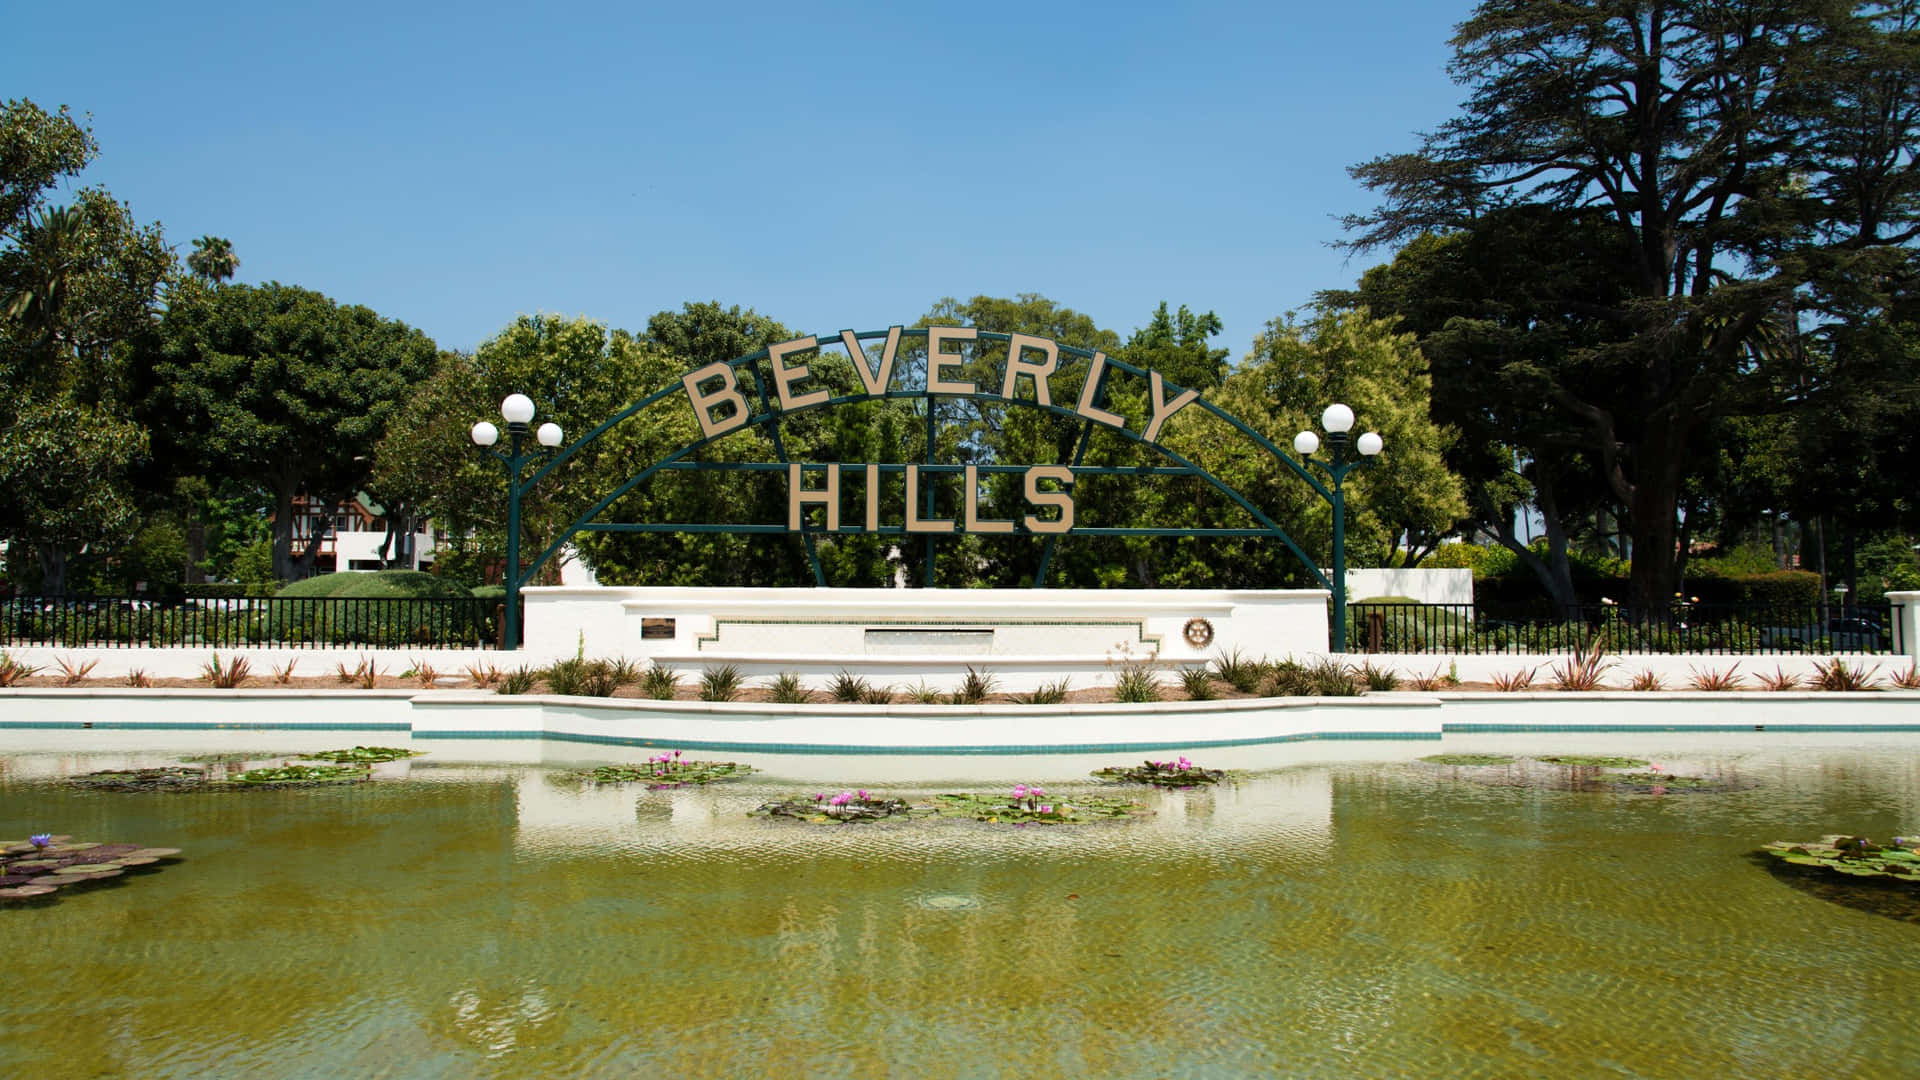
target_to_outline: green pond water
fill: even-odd
[[[1154,814],[1134,822],[1023,828],[943,821],[828,827],[746,816],[761,801],[838,786],[781,779],[778,760],[746,782],[671,791],[576,785],[558,765],[459,764],[436,755],[380,768],[382,782],[326,789],[176,794],[73,791],[58,778],[105,767],[172,762],[169,753],[0,753],[0,837],[43,831],[185,849],[183,862],[41,905],[0,907],[9,965],[0,1002],[0,1060],[17,1076],[476,1077],[1228,1077],[1305,1076],[1888,1077],[1920,1075],[1920,926],[1909,909],[1865,910],[1775,876],[1746,857],[1761,842],[1831,833],[1920,833],[1920,736],[1708,740],[1464,738],[1364,750],[1378,760],[1279,767],[1217,790],[1139,792]],[[1737,787],[1719,794],[1600,794],[1477,781],[1413,759],[1439,750],[1633,753]],[[910,797],[993,784],[886,783],[885,761],[846,761],[845,782]]]

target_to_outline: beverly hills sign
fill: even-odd
[[[765,355],[773,396],[754,394],[763,408],[757,413],[737,373],[738,362],[716,362],[687,372],[680,381],[705,439],[714,440],[762,419],[837,402],[908,396],[972,398],[1038,407],[1127,433],[1127,419],[1101,406],[1111,368],[1106,355],[1093,352],[1072,409],[1055,405],[1050,382],[1063,365],[1062,347],[1050,339],[1024,334],[1008,334],[997,385],[986,388],[964,374],[970,358],[947,347],[983,341],[979,330],[969,327],[928,327],[923,387],[901,386],[896,365],[904,329],[896,325],[887,330],[875,365],[853,331],[843,331],[839,338],[866,393],[836,399],[814,376],[807,355],[821,348],[820,338],[809,335],[769,346]],[[1033,512],[1011,519],[988,518],[979,513],[980,466],[803,464],[788,462],[788,532],[903,532],[928,536],[957,533],[1061,535],[1074,530],[1073,469],[1065,464],[1034,464],[1023,469],[1023,500]],[[1135,437],[1155,447],[1166,422],[1201,396],[1191,388],[1171,395],[1157,370],[1147,374],[1149,414]],[[958,517],[938,517],[929,494],[932,473],[958,474],[963,478]],[[858,526],[843,527],[843,494],[855,485],[842,482],[851,473],[864,493]],[[904,472],[904,506],[883,515],[883,474]],[[825,471],[823,486],[804,487],[804,475]],[[817,506],[821,525],[810,524],[809,510]]]

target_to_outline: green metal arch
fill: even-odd
[[[983,393],[960,394],[902,390],[836,396],[792,410],[772,410],[767,400],[766,380],[754,372],[760,410],[743,424],[715,437],[698,438],[634,474],[569,524],[519,575],[516,588],[531,580],[535,572],[582,531],[619,531],[617,525],[596,528],[595,519],[640,484],[699,450],[744,430],[765,426],[783,463],[786,456],[779,437],[779,424],[786,418],[836,406],[881,399],[926,399],[930,409],[933,399],[971,400],[1033,409],[1094,424],[1075,410],[1030,400]],[[1240,492],[1189,459],[1128,429],[1100,425],[1103,429],[1150,448],[1179,467],[1172,472],[1201,478],[1244,510],[1261,528],[1257,530],[1220,530],[1216,535],[1262,535],[1280,539],[1322,587],[1332,588],[1331,581],[1291,537]],[[685,387],[676,381],[628,405],[585,435],[555,452],[522,486],[529,489],[576,453],[625,420],[668,397],[684,392]],[[1201,396],[1187,407],[1199,407],[1233,427],[1329,502],[1333,495],[1314,475],[1261,434]],[[734,370],[768,360],[767,348],[726,362]],[[1107,356],[1107,366],[1145,379],[1148,370]],[[1060,354],[1091,362],[1095,352],[1054,342]],[[1011,335],[979,330],[974,340],[1007,342]],[[785,526],[743,527],[730,531],[787,533]],[[865,331],[854,334],[860,342],[885,338],[890,331]],[[927,337],[927,328],[903,329],[902,339]],[[820,340],[819,345],[839,344],[838,337]],[[1189,388],[1167,384],[1176,394]],[[810,545],[811,533],[797,534]]]

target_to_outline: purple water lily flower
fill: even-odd
[[[1043,814],[1050,814],[1053,812],[1053,808],[1051,804],[1043,804],[1038,807],[1038,811]]]
[[[51,843],[53,836],[49,833],[41,833],[29,836],[29,842],[37,849],[43,849]]]

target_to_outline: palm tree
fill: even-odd
[[[52,343],[60,324],[61,309],[65,306],[84,251],[86,222],[79,208],[62,206],[41,209],[21,238],[20,251],[24,257],[21,272],[8,293],[0,299],[0,317],[18,321],[27,333],[27,339],[42,349]]]
[[[193,274],[210,284],[217,284],[233,278],[241,263],[234,251],[231,242],[224,238],[208,235],[193,240],[194,251],[187,256],[186,263]]]

